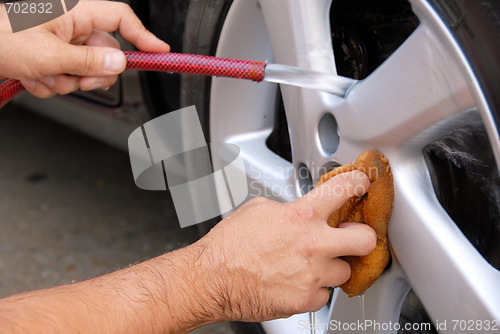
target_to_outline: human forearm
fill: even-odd
[[[183,333],[205,324],[226,320],[261,321],[289,316],[293,314],[319,310],[328,301],[329,293],[327,287],[337,286],[348,280],[350,273],[349,264],[338,257],[351,255],[355,256],[369,254],[375,248],[377,236],[373,229],[363,224],[346,224],[334,229],[327,225],[326,219],[350,197],[362,195],[370,185],[366,175],[358,171],[337,175],[295,202],[284,204],[262,198],[251,200],[221,222],[199,241],[185,248],[102,277],[79,283],[11,297],[0,301],[0,327],[4,333]]]
[[[3,333],[66,333],[80,332],[85,333],[179,333],[186,332],[207,323],[223,320],[214,304],[214,299],[203,290],[204,279],[200,275],[200,248],[196,244],[178,251],[173,252],[125,269],[94,279],[69,285],[17,295],[0,301],[0,327]]]

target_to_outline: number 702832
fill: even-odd
[[[24,3],[19,3],[5,2],[7,13],[24,14],[52,14],[52,10],[53,6],[50,2],[45,3],[41,2],[37,3],[33,2],[29,3],[23,2]]]

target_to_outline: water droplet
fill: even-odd
[[[366,295],[362,294],[357,297],[359,298],[360,310],[361,321],[363,324],[366,320],[365,311],[365,296]],[[365,332],[364,330],[363,332]]]
[[[310,331],[311,334],[316,334],[316,313],[314,312],[309,312],[309,318],[311,326]]]
[[[327,73],[321,73],[299,68],[284,65],[268,64],[266,68],[264,80],[270,82],[278,83],[319,90],[332,93],[344,97],[352,86],[356,81],[352,79]]]

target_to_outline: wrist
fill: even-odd
[[[219,229],[215,234],[210,233],[193,245],[199,249],[198,258],[199,270],[194,270],[199,273],[197,281],[201,283],[200,291],[203,291],[200,300],[204,300],[207,308],[212,311],[212,317],[217,321],[253,321],[258,317],[253,317],[253,313],[259,308],[255,298],[256,291],[249,291],[248,287],[254,286],[257,278],[244,266],[238,261],[240,254],[232,254],[238,247],[229,243],[224,242],[224,239],[231,240],[229,236],[225,235],[223,230]]]
[[[168,308],[167,314],[171,315],[171,323],[176,325],[172,332],[188,332],[198,327],[212,323],[229,320],[225,313],[225,303],[223,299],[218,272],[218,266],[210,255],[211,249],[207,248],[204,243],[199,242],[182,249],[161,256],[161,270],[166,287],[164,287],[166,304]]]

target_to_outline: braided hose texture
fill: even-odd
[[[237,60],[198,55],[171,53],[150,53],[138,51],[125,51],[125,55],[127,59],[127,69],[135,70],[150,71],[185,73],[212,76],[227,77],[252,80],[256,82],[263,81],[265,72],[266,62],[262,62]],[[25,89],[18,80],[9,79],[0,84],[0,108],[14,97]]]
[[[249,61],[229,59],[200,55],[172,53],[150,53],[130,51],[125,51],[128,62],[126,68],[147,71],[158,71],[167,72],[186,73],[211,76],[227,77],[252,80],[256,82],[263,82],[266,63],[264,62]]]
[[[7,80],[6,80],[0,84],[0,108],[2,107],[9,101],[14,97],[21,92],[25,90],[24,86],[17,80],[9,79]]]

